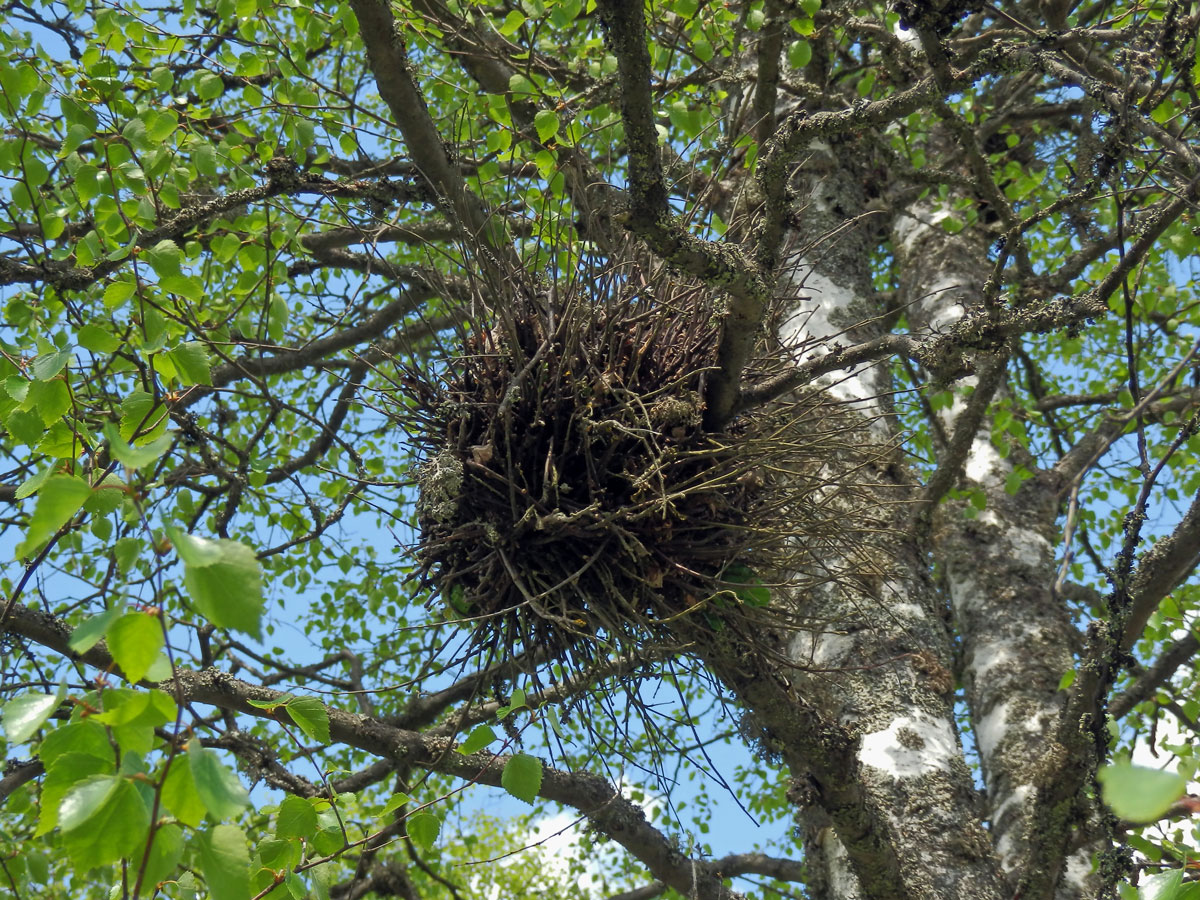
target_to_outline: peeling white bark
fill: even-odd
[[[1001,675],[1019,665],[1024,648],[1020,642],[1003,639],[989,641],[981,641],[975,647],[973,663],[976,678],[983,680]]]
[[[975,440],[969,450],[965,465],[965,474],[968,480],[983,484],[1003,483],[1011,467],[994,446],[989,437],[985,435]]]
[[[952,723],[944,719],[936,719],[915,708],[911,715],[898,717],[885,729],[863,736],[858,757],[863,765],[882,771],[895,779],[911,778],[937,771],[951,772],[951,761],[961,755]]]
[[[839,285],[829,278],[814,270],[806,261],[800,260],[787,279],[788,289],[800,300],[796,308],[781,325],[779,334],[781,342],[792,350],[797,363],[828,355],[837,343],[848,344],[843,323],[856,321],[853,309],[859,299],[853,290]],[[827,375],[818,381],[837,400],[853,404],[854,408],[874,420],[883,412],[879,402],[883,389],[881,375],[875,367],[866,366],[853,373],[843,372]],[[885,427],[880,423],[873,423],[873,427]]]
[[[857,881],[853,873],[847,852],[831,828],[821,829],[817,838],[818,850],[823,855],[826,868],[826,875],[831,896],[843,900],[857,900],[861,895]]]
[[[814,668],[832,668],[842,665],[853,649],[854,641],[852,636],[843,634],[828,632],[822,632],[798,636],[795,656],[807,659]]]
[[[1008,722],[1010,711],[1010,703],[999,703],[985,714],[977,716],[975,726],[975,733],[978,749],[982,758],[990,759],[994,756],[997,749],[1008,733]]]
[[[1052,556],[1054,551],[1053,545],[1041,534],[1026,528],[1021,528],[1003,520],[994,510],[986,509],[979,516],[980,521],[986,524],[995,526],[1001,533],[1001,540],[1009,553],[1021,561],[1031,565],[1040,564],[1048,555]]]

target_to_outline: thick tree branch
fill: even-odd
[[[386,0],[349,0],[358,21],[369,64],[382,98],[389,108],[419,171],[434,187],[453,213],[453,219],[461,224],[473,245],[487,248],[511,263],[511,248],[504,243],[502,228],[490,228],[491,216],[480,199],[469,190],[458,166],[453,163],[428,109],[425,99],[416,82],[401,33]]]
[[[729,304],[723,317],[717,351],[717,364],[706,385],[705,426],[711,430],[720,430],[737,409],[740,376],[747,362],[772,291],[762,272],[738,246],[704,241],[690,234],[670,209],[653,109],[652,72],[646,38],[644,0],[601,0],[599,7],[609,43],[617,60],[621,91],[621,109],[627,140],[630,206],[627,224],[664,260],[711,286],[727,292]]]
[[[0,780],[0,806],[4,803],[11,794],[23,785],[39,777],[44,774],[44,766],[39,759],[22,761],[18,760],[9,760],[5,767],[3,776]]]

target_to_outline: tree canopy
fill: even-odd
[[[0,882],[17,897],[617,898],[1185,898],[1195,893],[1196,658],[1200,529],[1200,309],[1196,285],[1200,11],[1182,2],[848,3],[837,0],[352,0],[342,3],[14,1],[0,5],[0,425],[0,613],[5,769],[0,781]],[[712,819],[723,803],[770,827],[763,845]]]

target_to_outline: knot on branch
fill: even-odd
[[[266,162],[265,169],[269,183],[272,187],[284,190],[293,189],[299,185],[301,181],[298,164],[288,157],[274,157]]]

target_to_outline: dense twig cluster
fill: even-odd
[[[448,360],[436,379],[425,379],[426,453],[419,479],[422,571],[454,615],[474,629],[473,641],[503,657],[530,648],[581,664],[595,658],[601,648],[670,642],[690,627],[719,628],[733,615],[765,616],[772,590],[805,588],[830,578],[831,544],[843,544],[843,514],[854,489],[842,477],[836,489],[822,476],[824,464],[849,452],[850,435],[833,402],[820,393],[739,418],[723,433],[707,433],[702,425],[704,382],[714,363],[719,310],[710,308],[712,292],[631,270],[596,279],[581,278],[559,289],[530,295],[472,322],[463,342],[466,352]],[[758,363],[772,365],[764,347]]]

